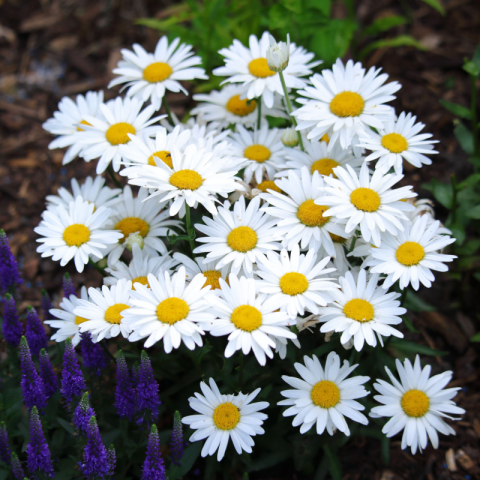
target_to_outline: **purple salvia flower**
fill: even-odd
[[[181,417],[180,413],[177,410],[174,415],[173,427],[171,441],[171,460],[174,465],[180,466],[181,459],[183,455],[183,433]]]
[[[70,276],[68,273],[65,273],[63,280],[63,296],[68,299],[70,298],[70,295],[76,295],[74,286]]]
[[[95,416],[95,412],[90,405],[89,398],[89,393],[85,392],[82,397],[78,405],[75,410],[74,414],[73,419],[74,426],[76,431],[83,436],[87,436],[90,419]]]
[[[146,455],[142,470],[142,475],[141,480],[165,480],[166,477],[164,463],[161,455],[160,446],[160,439],[156,425],[152,425],[147,446]]]
[[[26,326],[26,331],[25,335],[27,339],[30,350],[33,356],[37,357],[39,354],[42,348],[46,348],[48,344],[48,339],[45,330],[41,321],[36,311],[32,306],[27,307]]]
[[[11,454],[11,449],[9,443],[8,433],[4,422],[0,422],[0,459],[7,464],[10,464]]]
[[[7,294],[3,300],[4,306],[3,329],[3,335],[7,343],[15,347],[19,345],[22,334],[22,325],[19,319],[16,309],[16,304],[14,299],[12,295]]]
[[[54,308],[53,307],[51,300],[46,290],[42,289],[41,292],[41,306],[44,317],[44,319],[48,319],[50,309]]]
[[[47,401],[44,384],[42,379],[38,374],[32,359],[29,347],[25,336],[22,336],[20,344],[20,356],[22,376],[21,382],[21,386],[24,402],[30,409],[36,406],[41,412],[46,407]]]
[[[116,463],[116,452],[114,447],[112,443],[107,451],[107,457],[108,471],[107,476],[109,476],[113,475]]]
[[[58,381],[57,376],[54,371],[48,355],[44,348],[40,352],[39,361],[39,365],[40,375],[43,381],[44,385],[45,392],[47,399],[56,393],[58,389]]]
[[[39,415],[36,407],[33,407],[30,418],[30,441],[27,447],[27,469],[31,477],[35,479],[38,479],[46,477],[54,477],[54,472],[49,449],[45,439]]]
[[[135,391],[127,364],[123,353],[120,349],[116,357],[117,364],[117,383],[115,397],[115,404],[118,415],[122,418],[132,419],[135,413],[136,406]]]
[[[83,362],[85,367],[92,370],[95,375],[100,376],[103,369],[108,365],[109,361],[104,351],[99,343],[93,343],[91,339],[91,332],[85,332],[81,334],[80,348],[83,359]]]
[[[19,286],[23,281],[20,277],[18,266],[10,248],[8,238],[3,229],[0,232],[0,291],[2,294],[8,291],[12,293],[14,292],[16,286]]]
[[[156,422],[159,414],[159,408],[161,404],[159,397],[159,386],[154,377],[153,371],[150,360],[146,352],[142,349],[140,367],[136,389],[136,394],[137,402],[136,409],[139,416],[137,423],[140,423],[146,420],[147,426],[151,421]],[[149,414],[150,419],[147,419],[148,415]]]
[[[13,474],[16,480],[24,480],[25,478],[25,473],[23,469],[20,461],[15,453],[11,453],[11,465]]]
[[[84,450],[83,463],[80,463],[80,471],[88,480],[92,480],[98,477],[102,478],[110,473],[109,457],[106,449],[102,442],[95,416],[90,418],[87,434],[87,441]]]
[[[73,401],[74,397],[77,397],[83,394],[86,389],[86,385],[71,339],[67,338],[65,342],[65,350],[63,360],[63,365],[61,385],[61,393],[69,405]]]

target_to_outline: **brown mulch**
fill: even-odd
[[[0,227],[4,228],[24,270],[25,285],[22,289],[22,309],[29,303],[36,307],[40,305],[39,288],[45,288],[57,301],[64,269],[49,259],[41,259],[36,252],[36,235],[32,230],[40,221],[46,195],[54,193],[61,186],[68,186],[71,176],[79,178],[95,174],[95,161],[89,164],[76,160],[66,167],[61,165],[63,152],[47,150],[52,137],[42,129],[42,123],[52,115],[61,97],[104,88],[107,100],[118,93],[106,89],[113,69],[120,57],[120,49],[138,41],[151,51],[158,38],[158,32],[134,25],[135,18],[159,16],[171,1],[140,0],[132,2],[108,0],[0,0]],[[409,33],[428,49],[422,52],[413,48],[382,49],[372,52],[365,60],[366,66],[377,65],[403,85],[394,104],[398,111],[414,112],[440,142],[433,166],[420,169],[407,168],[404,183],[414,185],[421,197],[429,197],[420,185],[434,178],[447,182],[454,172],[461,181],[472,171],[453,134],[453,116],[439,104],[439,98],[469,106],[470,82],[462,69],[463,59],[471,56],[480,39],[480,4],[478,0],[444,0],[447,11],[445,18],[421,1],[363,0],[357,2],[358,19],[363,25],[388,14],[406,15],[399,5],[406,4],[413,22],[386,35]],[[468,411],[461,421],[453,423],[457,437],[442,437],[439,451],[429,447],[423,455],[412,456],[401,450],[397,437],[392,443],[390,466],[386,467],[382,462],[378,441],[358,439],[343,450],[342,462],[345,480],[480,479],[480,390],[478,348],[467,340],[479,329],[475,287],[455,282],[443,274],[429,291],[422,289],[422,298],[437,306],[439,312],[408,314],[421,334],[409,334],[410,338],[437,349],[449,351],[449,355],[431,359],[439,368],[455,370],[453,385],[462,387],[456,401]],[[71,266],[67,269],[77,284],[98,285],[100,275],[90,268],[80,275]],[[173,109],[180,116],[191,107],[190,98],[175,95],[171,101]],[[342,5],[334,5],[335,16],[346,15]],[[437,216],[444,219],[447,212],[438,207]],[[284,478],[262,474],[259,478]]]

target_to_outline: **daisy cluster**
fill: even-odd
[[[87,162],[97,159],[97,174],[47,197],[47,208],[37,229],[41,254],[65,265],[73,259],[79,273],[89,262],[104,274],[103,285],[64,299],[46,323],[57,330],[52,339],[79,342],[82,332],[90,332],[93,342],[120,337],[151,347],[161,341],[167,354],[184,344],[190,351],[203,346],[206,335],[225,337],[223,357],[253,354],[262,367],[276,354],[285,359],[289,340],[300,349],[302,337],[317,323],[327,342],[337,332],[343,349],[381,348],[390,336],[404,337],[397,328],[407,310],[401,304],[407,288],[431,287],[435,271],[444,272],[455,257],[442,251],[455,240],[434,216],[433,208],[404,183],[403,166],[405,161],[418,168],[432,163],[435,142],[411,113],[396,114],[390,103],[401,86],[375,67],[366,70],[360,63],[336,61],[332,68],[313,73],[322,62],[295,43],[276,43],[267,32],[259,39],[252,34],[247,47],[238,41],[219,51],[226,63],[212,72],[224,78],[221,90],[192,96],[198,102],[185,124],[169,111],[165,91],[188,93],[185,82],[207,78],[191,46],[161,38],[153,54],[134,44],[133,51],[124,50],[110,86],[124,85],[126,95],[105,102],[102,91],[61,100],[58,111],[43,127],[57,136],[49,148],[68,147],[63,162],[68,163],[78,156]],[[369,395],[364,386],[371,378],[350,375],[357,366],[341,362],[338,352],[330,352],[323,365],[315,354],[294,365],[299,377],[282,377],[292,389],[283,391],[284,416],[294,416],[293,423],[303,434],[315,426],[317,434],[350,433],[346,418],[367,425],[360,399]],[[422,370],[418,356],[414,364],[396,362],[400,381],[387,369],[392,384],[377,379],[378,406],[369,415],[391,417],[383,430],[389,437],[403,430],[402,447],[411,446],[412,452],[427,447],[427,436],[434,447],[438,447],[438,433],[455,433],[442,418],[464,412],[451,401],[457,389],[444,389],[453,374],[448,372],[429,378],[430,366]],[[196,430],[190,441],[207,439],[201,454],[222,457],[230,439],[238,453],[252,450],[254,435],[262,434],[267,402],[250,403],[258,393],[222,395],[213,379],[189,403],[199,413],[182,420]],[[108,169],[119,188],[109,188],[101,174]],[[283,129],[270,127],[272,117],[278,118],[289,126]],[[163,104],[168,115],[157,115]],[[121,176],[129,183],[122,187]]]

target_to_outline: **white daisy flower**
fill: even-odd
[[[36,240],[43,244],[37,248],[37,252],[42,253],[42,257],[51,257],[55,261],[60,260],[60,265],[64,266],[73,258],[78,272],[82,272],[85,264],[89,263],[89,257],[94,257],[97,261],[103,258],[107,252],[101,252],[116,243],[121,238],[122,234],[113,230],[106,230],[105,226],[108,222],[111,210],[105,207],[101,207],[94,212],[95,206],[78,196],[74,201],[69,203],[68,210],[60,204],[55,210],[43,212],[43,219],[34,231],[44,237]]]
[[[347,258],[347,251],[349,253],[352,242],[353,236],[345,235],[345,237],[339,236],[334,234],[330,234],[333,244],[335,253],[332,257],[332,262],[333,266],[336,270],[335,275],[344,275],[344,273],[352,268]],[[323,258],[329,255],[325,247],[321,245],[317,253],[317,258]]]
[[[364,163],[358,176],[349,164],[345,168],[339,167],[335,168],[334,172],[337,178],[329,177],[324,177],[327,184],[325,188],[326,195],[316,199],[315,204],[332,206],[325,212],[325,216],[334,216],[341,219],[348,219],[345,229],[347,234],[353,231],[359,226],[363,239],[368,242],[372,239],[375,246],[379,246],[381,242],[380,232],[387,231],[394,235],[403,229],[401,221],[408,219],[402,212],[413,211],[413,206],[401,200],[414,197],[418,194],[413,192],[411,185],[392,190],[392,186],[402,179],[404,175],[383,174],[379,169],[370,177],[367,164]]]
[[[192,281],[186,284],[185,268],[181,267],[177,273],[171,275],[167,272],[157,278],[152,274],[148,274],[147,279],[150,289],[140,283],[135,284],[135,290],[131,292],[131,300],[132,308],[125,313],[125,321],[133,330],[128,339],[132,342],[147,338],[144,347],[148,348],[163,339],[164,350],[167,354],[179,347],[182,341],[188,349],[193,350],[196,345],[201,347],[203,331],[196,322],[213,320],[213,316],[209,312],[209,296],[205,297],[210,288],[206,287],[202,288],[205,282],[205,277],[201,275],[196,276]]]
[[[120,231],[122,235],[117,245],[109,252],[108,261],[112,264],[116,263],[127,246],[129,237],[139,233],[140,237],[140,247],[145,250],[147,254],[154,255],[157,251],[161,254],[166,254],[167,252],[165,245],[159,236],[166,236],[171,227],[176,227],[181,228],[181,222],[171,219],[168,210],[162,211],[164,204],[160,204],[155,202],[144,202],[148,197],[148,190],[141,188],[139,189],[138,196],[134,199],[130,185],[124,187],[121,201],[112,210],[110,218],[110,223],[114,229]]]
[[[104,96],[102,91],[98,92],[88,91],[85,96],[77,94],[76,101],[74,101],[68,97],[63,97],[58,106],[59,111],[54,112],[53,117],[49,119],[42,125],[44,129],[50,133],[59,136],[49,144],[49,149],[63,148],[68,147],[62,162],[63,165],[70,163],[80,152],[84,146],[78,139],[76,133],[82,130],[81,125],[91,125],[84,119],[88,116],[95,117],[100,114],[99,108],[103,101]]]
[[[64,187],[60,187],[57,191],[58,195],[50,195],[46,197],[47,205],[47,210],[52,210],[61,205],[68,210],[69,203],[73,201],[78,197],[82,197],[86,201],[94,205],[95,210],[103,206],[108,207],[112,207],[120,201],[119,194],[123,191],[118,188],[113,189],[105,185],[105,180],[102,176],[97,176],[94,181],[91,177],[87,177],[84,183],[81,186],[75,178],[71,178],[72,193]]]
[[[268,108],[272,108],[274,103],[274,93],[284,96],[279,74],[271,70],[268,66],[266,56],[270,44],[268,32],[264,32],[259,41],[255,35],[249,35],[249,49],[241,44],[238,40],[234,40],[232,45],[227,49],[223,48],[219,52],[222,56],[226,57],[225,66],[214,69],[213,74],[220,76],[230,77],[222,83],[241,83],[249,100],[262,96]],[[321,61],[310,62],[314,57],[314,53],[309,53],[304,49],[292,43],[290,49],[289,64],[283,72],[285,83],[287,88],[297,89],[306,87],[307,81],[301,78],[312,73],[312,69],[321,63]]]
[[[74,314],[74,309],[79,306],[81,299],[87,301],[89,300],[86,287],[82,287],[80,298],[71,294],[69,298],[64,297],[60,303],[58,308],[49,309],[50,314],[57,318],[57,320],[53,319],[46,320],[43,322],[52,328],[59,329],[52,335],[51,340],[58,342],[62,342],[71,337],[73,346],[75,346],[79,344],[81,340],[80,325],[89,320]]]
[[[94,117],[89,115],[85,116],[86,123],[81,132],[76,132],[76,138],[82,146],[81,156],[87,162],[99,158],[96,170],[98,174],[104,173],[111,161],[114,170],[118,172],[120,168],[122,156],[120,146],[130,142],[129,134],[153,136],[160,126],[150,126],[163,117],[151,118],[155,110],[151,105],[141,111],[142,103],[134,99],[117,97],[116,99],[100,105],[101,116]]]
[[[243,158],[247,163],[244,174],[244,181],[249,184],[253,176],[257,183],[261,183],[265,172],[270,179],[277,172],[285,167],[285,156],[286,150],[281,141],[282,132],[276,128],[270,129],[267,124],[263,124],[260,129],[253,132],[248,131],[241,125],[237,125],[237,132],[230,135],[232,139],[232,144],[240,151]]]
[[[210,122],[218,122],[220,128],[227,128],[231,125],[241,125],[252,128],[256,126],[258,121],[258,106],[256,100],[250,100],[241,98],[245,90],[243,86],[232,84],[222,87],[221,91],[213,90],[207,94],[199,94],[193,95],[193,99],[200,102],[191,112],[192,116],[200,114],[205,121]],[[274,95],[274,103],[271,109],[267,107],[262,98],[261,115],[263,119],[266,116],[288,118],[281,103],[279,96]]]
[[[98,342],[105,338],[111,338],[116,337],[120,334],[126,339],[131,331],[130,326],[125,323],[125,311],[131,307],[130,296],[132,288],[132,283],[130,280],[122,279],[117,284],[110,287],[103,285],[101,292],[94,288],[89,288],[88,293],[91,300],[80,300],[77,307],[74,310],[74,314],[80,317],[89,320],[80,324],[80,332],[91,332],[93,337],[91,341]]]
[[[287,399],[281,401],[277,404],[290,406],[282,415],[286,417],[295,415],[292,425],[296,427],[301,425],[299,433],[303,434],[310,430],[312,426],[316,424],[316,431],[319,436],[326,430],[332,436],[337,429],[346,435],[351,435],[345,417],[364,425],[368,425],[368,419],[360,412],[366,408],[355,399],[366,397],[369,393],[363,386],[370,378],[365,376],[358,376],[347,378],[358,365],[350,366],[349,362],[345,360],[342,367],[340,357],[334,352],[330,352],[326,359],[325,370],[317,357],[313,354],[312,358],[304,356],[304,365],[296,362],[294,366],[301,378],[282,376],[282,380],[295,389],[280,392]]]
[[[182,419],[182,423],[186,424],[196,431],[190,436],[189,441],[194,442],[207,438],[201,453],[202,457],[213,454],[218,450],[217,461],[222,461],[230,438],[239,456],[244,451],[251,454],[254,443],[252,436],[264,434],[262,426],[264,420],[268,418],[266,414],[259,412],[269,406],[268,402],[251,403],[260,392],[260,388],[247,395],[241,393],[237,395],[222,395],[219,390],[214,380],[210,378],[209,383],[210,387],[201,381],[200,385],[203,395],[196,393],[194,397],[189,398],[190,407],[200,414],[187,416]]]
[[[383,343],[382,336],[395,336],[403,339],[403,334],[390,325],[399,325],[402,321],[400,316],[406,313],[406,309],[400,306],[399,293],[392,292],[388,293],[382,287],[377,287],[379,275],[374,274],[368,277],[365,270],[361,269],[356,280],[351,272],[347,272],[344,277],[340,277],[339,281],[341,289],[332,292],[333,302],[326,307],[320,308],[321,315],[319,321],[325,324],[320,327],[321,333],[334,332],[343,332],[340,339],[341,343],[345,345],[353,338],[355,348],[358,352],[363,348],[364,342],[373,347],[377,346],[376,334],[382,347]]]
[[[411,212],[409,212],[405,215],[409,218],[409,220],[413,222],[417,217],[426,215],[428,216],[427,227],[436,221],[435,218],[434,204],[432,200],[426,199],[408,199],[407,202],[413,205],[415,209]],[[440,235],[443,234],[452,235],[452,231],[448,229],[441,224],[436,233]]]
[[[308,134],[308,139],[319,139],[333,127],[333,133],[330,139],[331,145],[339,141],[342,147],[346,148],[356,142],[353,137],[368,136],[371,127],[381,131],[385,122],[393,118],[394,113],[392,108],[384,104],[396,98],[393,94],[402,87],[397,81],[384,84],[388,78],[388,74],[380,74],[381,69],[372,68],[367,72],[358,61],[355,65],[351,59],[345,65],[338,58],[331,70],[325,68],[321,74],[315,74],[310,79],[313,86],[297,92],[307,98],[296,100],[304,105],[293,113],[299,122],[298,131],[313,127]]]
[[[416,219],[412,226],[409,222],[403,222],[403,230],[396,235],[385,233],[382,237],[382,245],[378,248],[372,248],[365,264],[371,268],[371,272],[388,275],[382,285],[386,290],[398,280],[400,280],[399,285],[402,290],[410,284],[417,291],[421,283],[428,288],[432,287],[431,282],[435,280],[432,270],[443,272],[449,271],[444,262],[452,262],[457,256],[438,253],[448,245],[453,243],[457,240],[447,235],[438,235],[439,221],[435,221],[427,228],[429,217],[425,215]]]
[[[243,268],[247,274],[251,274],[254,264],[270,250],[281,250],[280,244],[275,242],[281,237],[271,229],[276,221],[269,216],[259,210],[260,200],[258,196],[253,199],[246,209],[243,195],[233,206],[233,211],[229,210],[230,204],[226,201],[223,207],[219,207],[219,214],[212,219],[208,217],[203,217],[204,224],[196,224],[195,228],[207,236],[200,238],[196,237],[197,242],[207,244],[194,249],[194,254],[209,252],[205,258],[204,263],[220,259],[214,268],[220,269],[232,262],[232,272],[236,274]]]
[[[208,80],[204,69],[196,66],[201,64],[201,58],[191,51],[192,46],[182,43],[179,47],[180,37],[173,40],[169,46],[167,36],[162,36],[158,42],[153,54],[146,52],[144,48],[137,44],[132,45],[134,52],[126,49],[121,50],[123,58],[112,72],[120,76],[111,81],[108,88],[125,83],[128,88],[126,97],[133,97],[142,102],[150,100],[154,109],[159,111],[166,90],[173,92],[182,92],[188,96],[187,90],[181,85],[180,81],[199,79]]]
[[[261,210],[278,219],[275,222],[277,226],[275,232],[283,237],[283,243],[290,250],[298,243],[302,249],[310,248],[317,252],[320,246],[324,247],[329,256],[336,256],[333,240],[335,236],[346,237],[344,220],[339,220],[326,215],[329,209],[326,205],[318,205],[316,201],[324,192],[324,182],[322,177],[316,170],[312,176],[305,165],[300,171],[288,170],[288,176],[275,180],[275,184],[286,194],[281,194],[271,190],[267,193],[260,196],[272,206],[265,205]]]
[[[457,406],[452,399],[460,387],[444,389],[451,380],[453,372],[449,371],[430,377],[431,369],[430,365],[425,366],[422,370],[419,356],[417,355],[413,366],[407,358],[403,365],[397,358],[396,365],[400,381],[385,367],[392,384],[380,379],[373,386],[381,394],[374,397],[382,406],[374,407],[369,415],[374,418],[383,417],[391,417],[381,431],[390,438],[403,430],[401,449],[410,447],[413,455],[419,448],[420,452],[427,447],[427,435],[436,450],[440,444],[437,431],[445,435],[455,435],[456,431],[442,419],[458,420],[449,414],[464,414],[465,410]]]
[[[327,292],[338,289],[338,285],[329,278],[317,278],[334,271],[333,268],[324,269],[331,257],[325,258],[317,263],[317,256],[312,249],[308,250],[307,255],[301,254],[298,244],[293,246],[289,259],[288,250],[282,250],[280,254],[273,252],[267,252],[267,259],[261,260],[255,273],[263,280],[257,281],[258,289],[260,293],[268,294],[270,300],[282,303],[280,310],[288,313],[290,319],[295,319],[299,315],[304,315],[306,310],[315,314],[319,313],[319,306],[326,306],[331,297]]]
[[[209,301],[211,308],[211,312],[216,318],[209,321],[201,320],[201,327],[213,336],[223,336],[228,335],[228,343],[224,353],[226,358],[230,358],[237,350],[241,350],[246,355],[252,350],[260,365],[266,365],[266,356],[273,359],[273,350],[277,346],[273,336],[293,339],[297,337],[288,327],[297,323],[288,319],[287,313],[278,310],[282,305],[282,299],[273,300],[265,295],[256,295],[257,287],[256,282],[253,278],[239,277],[230,273],[228,285],[224,280],[220,279],[220,291],[218,296],[210,296]]]

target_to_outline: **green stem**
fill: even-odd
[[[456,224],[457,212],[457,197],[458,187],[456,182],[456,178],[455,174],[452,174],[450,178],[451,179],[452,193],[452,203],[451,207],[452,215],[452,224]]]
[[[261,119],[262,101],[262,97],[260,96],[257,100],[257,107],[258,105],[257,113],[257,130],[260,130],[261,126]]]
[[[99,343],[102,348],[107,354],[114,363],[116,363],[116,359],[115,358],[110,351],[109,351],[107,347],[103,341],[100,341]]]
[[[100,267],[90,258],[89,259],[89,264],[103,276],[107,276],[107,275],[104,270]]]
[[[118,188],[123,188],[121,184],[117,178],[113,169],[110,163],[107,168],[107,170],[110,176],[115,184]]]
[[[193,252],[195,248],[195,242],[193,238],[191,237],[192,233],[193,235],[194,229],[191,223],[190,210],[190,208],[187,203],[185,203],[186,211],[186,224],[187,234],[190,238],[189,239],[190,248],[192,253],[193,258],[194,257],[194,253]]]
[[[348,252],[349,253],[350,253],[354,250],[357,238],[354,234],[352,242],[350,246],[350,248]]]
[[[280,70],[279,75],[286,100],[288,113],[295,128],[297,127],[297,123],[295,118],[292,114],[293,110],[291,102],[285,82],[283,74]],[[300,131],[296,130],[297,134],[302,151],[305,151]]]
[[[165,108],[166,114],[167,112],[168,119],[171,125],[173,126],[175,125],[173,119],[166,97],[165,95],[163,99],[163,104]]]
[[[472,128],[472,132],[474,143],[474,156],[480,155],[479,146],[478,126],[477,119],[477,111],[476,106],[477,100],[476,81],[476,77],[473,75],[471,75],[471,106]]]

